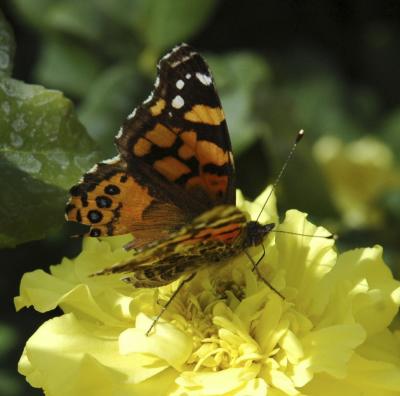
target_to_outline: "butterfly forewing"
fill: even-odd
[[[175,48],[160,61],[154,91],[127,119],[115,139],[120,154],[113,160],[100,163],[83,176],[82,180],[71,189],[71,198],[67,206],[67,219],[90,225],[90,236],[114,235],[132,232],[136,239],[130,247],[137,247],[159,239],[204,212],[219,204],[235,204],[234,172],[230,141],[225,119],[212,77],[203,58],[185,43]],[[109,184],[117,188],[105,190]]]
[[[167,180],[191,192],[192,196],[199,201],[199,206],[213,207],[218,204],[235,204],[235,188],[231,146],[225,118],[212,76],[203,58],[190,47],[184,43],[162,58],[158,65],[158,74],[154,90],[147,100],[127,119],[116,141],[120,151],[128,163],[135,167],[137,162],[150,164],[153,169]]]

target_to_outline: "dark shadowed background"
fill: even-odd
[[[304,128],[306,135],[278,188],[278,203],[282,217],[288,207],[306,211],[315,223],[324,225],[340,236],[338,246],[341,250],[380,243],[384,246],[386,260],[398,278],[400,265],[400,93],[400,5],[399,1],[347,0],[341,1],[293,0],[244,2],[239,0],[116,0],[112,1],[92,0],[3,0],[0,6],[0,90],[0,248],[2,271],[0,289],[2,305],[0,320],[0,395],[40,395],[15,370],[26,339],[50,316],[27,310],[16,313],[13,304],[23,273],[58,263],[63,256],[73,257],[80,251],[80,240],[68,238],[72,231],[64,222],[63,211],[69,188],[95,161],[114,156],[113,138],[125,116],[148,95],[153,83],[157,59],[176,44],[185,41],[197,48],[207,59],[213,72],[226,114],[235,153],[239,188],[252,199],[273,179],[282,165],[298,130]]]

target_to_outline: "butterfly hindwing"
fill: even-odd
[[[68,220],[76,221],[90,226],[89,236],[99,236],[125,234],[131,232],[135,235],[135,246],[148,242],[156,237],[161,238],[164,233],[173,228],[184,223],[187,219],[184,211],[163,199],[162,190],[141,184],[128,172],[126,163],[117,157],[114,161],[106,163],[99,163],[83,176],[82,180],[70,189],[71,197],[66,208],[66,216]]]
[[[130,274],[123,279],[139,287],[157,287],[167,284],[185,274],[189,274],[196,271],[204,263],[220,261],[241,251],[246,237],[245,229],[247,220],[243,212],[234,206],[220,205],[195,218],[191,223],[181,227],[178,231],[169,234],[167,238],[149,243],[139,248],[131,259],[125,262],[117,264],[102,271],[98,275],[115,273]]]

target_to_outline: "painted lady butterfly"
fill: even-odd
[[[207,65],[203,58],[188,45],[182,44],[163,57],[158,64],[158,74],[154,90],[146,100],[128,116],[115,140],[120,154],[116,157],[98,164],[83,176],[82,180],[70,190],[71,196],[66,208],[66,219],[90,225],[89,235],[94,237],[130,233],[135,237],[127,248],[135,249],[132,259],[104,270],[99,274],[114,273],[124,273],[124,280],[138,287],[157,287],[170,283],[185,274],[191,276],[203,265],[218,262],[243,252],[246,248],[260,244],[265,236],[273,229],[274,224],[263,225],[256,221],[248,221],[244,213],[235,206],[235,174],[230,140],[223,110]]]

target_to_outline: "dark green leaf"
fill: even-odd
[[[12,353],[14,348],[15,349],[18,347],[17,343],[18,335],[17,337],[18,329],[11,326],[5,322],[0,322],[0,360],[3,363],[0,369],[0,394],[10,396],[15,396],[20,395],[22,390],[20,385],[18,379],[16,371],[11,369],[10,365],[4,367],[7,360]]]
[[[61,32],[80,37],[89,41],[95,41],[100,39],[103,35],[102,29],[104,22],[103,18],[99,13],[90,0],[83,1],[79,0],[69,0],[67,1],[59,1],[53,2],[51,6],[47,8],[45,24],[51,29],[55,31]]]
[[[346,107],[350,94],[340,80],[333,75],[322,75],[304,76],[292,76],[292,79],[287,81],[278,91],[274,91],[271,95],[271,99],[266,110],[273,126],[276,126],[287,133],[295,134],[297,130],[302,129],[306,130],[307,134],[316,137],[328,134],[332,134],[347,139],[355,138],[361,135],[365,132],[358,123]]]
[[[234,149],[237,154],[246,149],[259,136],[266,133],[267,127],[263,117],[256,110],[256,105],[260,97],[258,94],[261,90],[267,90],[270,73],[267,63],[260,57],[256,55],[247,53],[237,53],[218,57],[216,56],[210,56],[206,57],[213,73],[226,116]]]
[[[0,9],[0,74],[3,73],[7,75],[10,75],[12,71],[14,54],[15,52],[15,45],[13,33],[11,29]]]
[[[45,27],[43,21],[45,20],[48,10],[50,10],[52,4],[58,3],[58,0],[37,0],[33,2],[29,0],[12,0],[12,2],[15,7],[17,12],[29,23],[33,26],[40,30]]]
[[[17,341],[17,337],[12,327],[4,322],[0,322],[0,357],[3,357],[10,349],[14,347]]]
[[[381,131],[384,138],[388,143],[392,150],[396,156],[397,160],[400,160],[400,108],[393,111],[385,118],[382,127],[378,129]]]
[[[91,88],[82,105],[79,112],[81,120],[87,128],[90,134],[102,148],[106,155],[115,155],[115,149],[113,143],[114,138],[127,115],[144,100],[151,88],[150,84],[146,84],[147,80],[139,74],[134,64],[130,63],[124,63],[109,69],[102,74],[96,81]]]
[[[0,246],[8,246],[30,240],[44,237],[49,230],[62,224],[64,203],[67,197],[66,190],[75,183],[84,171],[91,167],[98,157],[94,144],[75,116],[71,102],[58,91],[47,90],[40,86],[28,85],[16,80],[5,78],[0,80],[0,152],[0,173],[2,190],[0,208]]]
[[[18,378],[15,370],[5,369],[0,369],[0,394],[11,396],[19,396],[23,391]]]
[[[313,158],[311,148],[313,141],[302,141],[288,167],[288,169],[282,179],[280,187],[281,192],[279,195],[280,208],[284,210],[294,208],[309,213],[312,218],[317,217],[330,220],[338,218],[338,214],[336,209],[332,202],[330,191],[327,184],[326,178],[322,171]],[[275,178],[283,164],[293,143],[293,139],[288,139],[285,150],[281,151],[281,156],[273,155],[275,172],[273,178]],[[275,139],[276,134],[274,134],[274,139],[268,146],[269,152],[274,151],[275,145],[280,143],[282,149],[282,139],[279,143],[279,139]]]
[[[135,30],[133,26],[135,11],[134,3],[128,3],[124,0],[109,1],[99,0],[89,0],[85,1],[77,0],[40,0],[33,2],[29,0],[14,0],[17,10],[22,17],[44,36],[45,42],[51,40],[66,40],[66,55],[60,54],[62,61],[67,63],[71,68],[71,61],[76,64],[75,69],[82,67],[86,73],[86,65],[92,61],[95,56],[102,60],[108,57],[113,61],[117,58],[130,58],[137,50],[135,35]],[[117,17],[124,15],[123,21]],[[63,70],[61,62],[57,65]],[[67,59],[72,54],[72,61]],[[58,51],[54,51],[54,55],[58,55]],[[77,55],[83,60],[76,59]],[[78,72],[72,69],[73,74]],[[57,62],[52,59],[53,64]],[[72,45],[72,49],[67,48]],[[46,73],[50,72],[46,68]]]
[[[163,0],[134,0],[134,13],[132,13],[132,20],[134,25],[147,46],[160,51],[175,45],[183,40],[187,40],[192,36],[203,26],[218,3],[216,0],[171,0],[167,1]]]
[[[44,42],[41,56],[35,69],[36,79],[46,86],[53,88],[60,89],[71,95],[79,96],[84,96],[90,88],[95,78],[100,72],[102,66],[96,57],[87,50],[74,44],[71,40],[51,39]]]
[[[125,27],[132,31],[135,29],[135,25],[140,19],[139,15],[140,15],[142,5],[141,2],[143,0],[119,0],[115,1],[103,0],[91,0],[92,6],[96,8],[109,18],[114,21],[114,24],[120,25]]]
[[[13,0],[19,14],[30,24],[40,31],[54,30],[58,32],[68,33],[88,39],[92,40],[98,38],[101,34],[101,27],[97,10],[93,8],[90,1],[70,0],[36,0],[32,2],[31,0]]]

